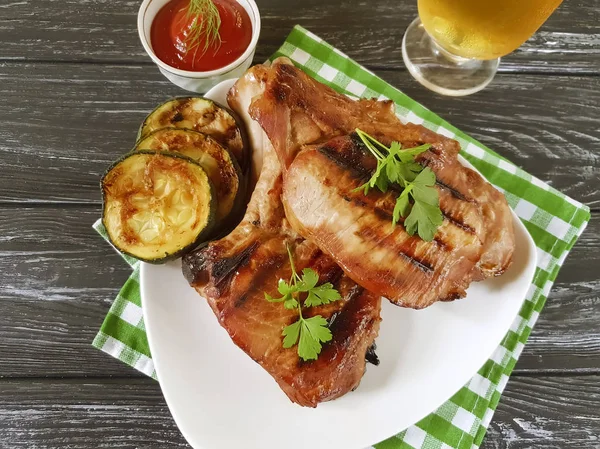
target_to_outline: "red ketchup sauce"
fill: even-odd
[[[186,17],[189,0],[172,0],[159,10],[151,26],[151,45],[156,56],[171,67],[188,71],[209,71],[219,69],[231,63],[241,56],[248,47],[252,37],[252,24],[249,16],[245,9],[235,0],[213,0],[221,19],[220,33],[221,43],[213,43],[204,53],[204,42],[200,42],[200,47],[188,49],[186,43],[192,20]]]

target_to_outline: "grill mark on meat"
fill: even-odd
[[[454,248],[455,247],[447,242],[446,242],[439,238],[440,237],[435,236],[432,242],[442,250],[446,252],[451,252]]]
[[[364,166],[365,153],[354,151],[341,151],[330,145],[323,145],[318,148],[318,151],[332,161],[341,168],[344,169],[354,178],[361,181],[366,181],[371,177],[374,170],[372,170]],[[350,147],[350,145],[346,145],[346,147]],[[356,147],[353,144],[352,147]]]
[[[244,266],[247,265],[252,255],[260,245],[259,241],[254,241],[242,251],[230,257],[225,258],[217,258],[212,268],[211,276],[212,276],[214,285],[220,295],[224,294],[228,289],[235,273],[238,270]]]
[[[197,250],[187,254],[183,257],[182,270],[184,276],[190,285],[195,286],[205,286],[209,281],[208,267],[210,258],[206,256],[206,249],[202,250]]]
[[[358,146],[363,145],[362,139],[360,138],[356,132],[351,132],[353,133],[349,134],[349,138],[350,138],[353,144],[353,145]]]
[[[407,260],[418,268],[423,272],[432,274],[434,270],[433,266],[421,260],[409,255],[405,252],[399,251],[398,253],[399,255]]]
[[[453,246],[449,243],[444,241],[439,237],[435,236],[432,242],[443,251],[448,251],[452,250]],[[391,221],[393,217],[390,213],[381,208],[377,207],[373,209],[373,210],[376,215],[380,218],[386,221]],[[405,219],[404,217],[399,217],[398,223],[403,224]]]
[[[432,145],[429,150],[429,151],[438,156],[442,155],[443,150],[441,149],[443,148],[437,148],[439,147],[435,144],[432,144]]]
[[[466,196],[456,188],[449,185],[440,180],[438,176],[436,176],[436,184],[437,186],[446,190],[451,193],[454,197],[462,201],[475,204],[478,202],[474,199]],[[430,167],[435,173],[434,169],[435,165],[439,165],[439,161],[426,157],[427,153],[423,153],[419,158],[418,162],[425,167]],[[435,149],[433,146],[429,151],[439,156],[441,154],[441,150]],[[462,165],[457,163],[460,168],[462,168]]]
[[[394,246],[390,249],[406,260],[424,273],[433,273],[434,268],[432,263],[408,252],[412,249],[414,253],[414,247],[416,242],[414,239],[410,239],[405,243],[400,245],[395,242],[392,235],[382,237],[375,228],[364,228],[356,232],[357,236],[377,245],[381,245],[386,240],[391,239]]]
[[[294,66],[290,64],[281,64],[279,65],[278,66],[279,72],[277,72],[277,75],[281,76],[282,75],[290,76],[294,78],[296,77],[296,74],[294,69],[293,68]]]
[[[343,194],[342,195],[342,199],[347,202],[349,202],[356,205],[360,207],[364,207],[367,206],[367,202],[357,197],[351,197],[347,195]]]
[[[365,158],[372,158],[368,151],[357,135],[354,132],[350,137],[351,144],[341,144],[340,150],[331,144],[320,146],[317,150],[341,168],[346,170],[354,179],[359,179],[362,184],[371,178],[373,171],[365,167],[364,162]],[[475,229],[457,218],[449,215],[448,212],[442,209],[443,216],[451,223],[470,234],[476,234]],[[392,221],[393,217],[391,212],[379,207],[375,207],[374,212],[380,218]],[[451,192],[453,196],[463,201],[469,201],[461,193],[438,181],[438,184]],[[364,201],[344,195],[343,199],[362,208],[368,204]],[[435,241],[440,249],[449,250],[452,246],[437,237]],[[390,190],[400,192],[399,186],[391,185]],[[325,180],[323,185],[330,186],[332,183]],[[400,216],[398,223],[404,223],[404,218]],[[425,166],[429,165],[425,162]]]
[[[302,101],[301,97],[293,95],[289,78],[290,77],[294,78],[295,75],[293,70],[287,65],[282,65],[276,75],[277,81],[274,85],[271,91],[276,100],[284,105],[290,96],[290,100],[295,100],[296,105],[301,108],[305,108],[304,102]]]
[[[438,179],[436,179],[436,184],[441,187],[449,191],[453,196],[462,201],[469,202],[469,203],[473,203],[476,202],[466,197],[460,192],[454,188],[444,183]]]
[[[355,283],[347,295],[347,299],[343,309],[339,313],[334,322],[329,324],[331,332],[335,334],[351,335],[356,328],[356,322],[347,318],[351,317],[356,317],[356,314],[350,313],[348,309],[356,305],[354,300],[359,298],[363,294],[364,290],[363,288],[356,284]]]
[[[260,260],[254,260],[254,264],[261,268],[254,271],[251,282],[242,295],[238,298],[236,300],[234,304],[235,308],[242,307],[250,297],[249,293],[261,289],[260,287],[264,284],[266,280],[271,278],[273,270],[281,266],[286,261],[286,256],[280,255],[273,255]]]
[[[442,210],[442,214],[444,218],[454,225],[458,227],[464,231],[473,235],[476,235],[476,231],[474,228],[460,220],[449,215],[446,211]]]
[[[392,221],[393,217],[392,213],[389,212],[380,207],[374,207],[373,210],[376,216],[382,220],[388,221]],[[404,218],[400,216],[399,222],[402,223],[404,222]]]
[[[352,203],[360,207],[365,207],[367,206],[367,202],[359,198],[353,198],[352,201]]]

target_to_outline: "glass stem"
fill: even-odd
[[[438,93],[445,95],[459,96],[472,94],[482,89],[491,82],[498,67],[499,59],[491,60],[479,60],[461,57],[434,40],[420,21],[417,17],[408,28],[403,39],[402,52],[403,59],[409,71],[414,78],[426,87]]]
[[[433,53],[438,54],[442,56],[453,64],[463,66],[474,67],[479,65],[482,63],[478,60],[469,58],[465,58],[457,55],[446,49],[441,45],[429,34],[431,48]]]

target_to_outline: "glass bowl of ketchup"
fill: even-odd
[[[213,4],[217,8],[221,22],[219,29],[219,40],[211,42],[210,45],[190,45],[189,35],[194,19],[186,13],[191,0],[144,0],[138,12],[138,31],[143,47],[158,67],[161,73],[174,84],[184,89],[199,93],[204,93],[223,80],[240,77],[251,65],[260,32],[261,23],[258,8],[254,0],[213,0]]]

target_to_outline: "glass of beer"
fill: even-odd
[[[412,76],[426,87],[441,94],[456,96],[467,95],[481,90],[491,82],[497,70],[501,57],[515,50],[527,40],[546,20],[563,0],[418,0],[419,17],[408,28],[403,39],[402,52],[404,61]]]

